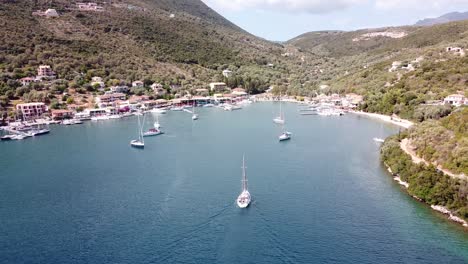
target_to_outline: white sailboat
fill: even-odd
[[[198,120],[198,114],[195,113],[195,103],[193,104],[192,115],[192,120]]]
[[[137,116],[138,120],[138,139],[136,140],[132,140],[130,143],[131,146],[137,148],[144,148],[144,140],[142,131],[142,127],[140,122],[140,118],[138,114]]]
[[[248,207],[251,201],[251,196],[248,190],[247,181],[246,171],[245,162],[245,157],[243,157],[242,176],[242,191],[240,195],[238,197],[236,201],[239,208],[244,208]]]
[[[159,122],[159,115],[157,115],[156,118],[156,123],[155,121],[153,125],[155,129],[159,130],[161,127],[160,123]]]
[[[273,119],[273,122],[277,124],[284,124],[285,122],[284,115],[282,109],[282,105],[281,94],[280,96],[280,107],[279,116]]]
[[[290,140],[292,135],[292,133],[285,130],[284,124],[282,127],[283,132],[279,137],[279,141],[283,141]]]

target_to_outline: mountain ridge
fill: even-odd
[[[428,18],[420,20],[413,25],[417,26],[429,26],[446,23],[465,20],[468,20],[468,11],[466,12],[451,12],[435,18]]]

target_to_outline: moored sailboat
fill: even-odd
[[[137,116],[138,120],[138,139],[134,140],[131,141],[130,144],[132,147],[139,148],[144,148],[144,140],[143,136],[142,129],[140,122],[140,118],[138,114]]]
[[[282,109],[282,105],[281,94],[280,96],[280,107],[279,116],[273,119],[273,122],[277,124],[284,124],[285,122],[284,115]]]

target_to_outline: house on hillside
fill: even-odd
[[[446,52],[461,56],[465,56],[465,50],[463,48],[459,47],[447,47],[446,50]]]
[[[113,93],[127,93],[129,91],[129,87],[127,86],[119,85],[121,86],[114,86],[110,87],[110,91]]]
[[[468,98],[465,98],[465,96],[460,94],[454,94],[447,96],[444,100],[444,104],[448,104],[456,107],[464,105],[468,105]]]
[[[55,79],[56,77],[56,75],[54,71],[52,70],[51,66],[47,65],[40,65],[37,70],[38,74],[36,79],[40,80],[47,79]]]
[[[104,8],[96,3],[92,2],[87,3],[79,2],[81,3],[76,3],[77,9],[81,11],[104,11]]]
[[[232,90],[232,94],[238,96],[247,96],[248,94],[245,89],[241,88],[236,88]]]
[[[232,76],[233,72],[227,69],[222,72],[222,73],[224,77],[228,78]]]
[[[73,111],[69,110],[57,109],[53,109],[55,110],[51,110],[51,115],[52,119],[56,120],[60,120],[73,118],[74,114]]]
[[[20,104],[16,105],[16,109],[21,112],[24,119],[27,120],[32,118],[36,118],[41,117],[44,113],[48,112],[48,108],[47,107],[44,103],[40,102],[36,102],[34,103],[30,103]]]
[[[120,100],[121,101],[127,100],[126,99],[126,95],[122,93],[112,93],[110,94],[105,94],[101,96],[96,98],[96,103],[100,105],[107,105]]]
[[[149,87],[154,91],[156,91],[158,89],[163,89],[164,87],[162,84],[158,83],[154,83]]]
[[[227,90],[227,86],[226,83],[222,82],[214,82],[216,83],[211,83],[209,84],[210,88],[211,91],[216,92],[222,92],[226,90]]]
[[[91,86],[99,85],[100,88],[104,88],[105,86],[105,85],[102,78],[100,77],[92,77],[91,84],[90,82]]]
[[[26,77],[19,80],[19,81],[22,85],[23,86],[28,86],[33,83],[38,81],[36,80],[38,79],[30,77]]]
[[[39,10],[32,13],[33,16],[43,16],[48,18],[59,17],[59,16],[58,12],[54,9],[46,9],[48,10],[44,11]]]

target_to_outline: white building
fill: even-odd
[[[59,16],[58,12],[54,9],[47,9],[44,13],[46,17],[59,17]]]
[[[54,9],[46,9],[48,10],[44,11],[39,10],[32,13],[33,16],[44,16],[49,18],[58,17],[60,17],[59,16],[58,12]]]
[[[214,82],[216,83],[211,83],[209,84],[211,92],[212,91],[218,92],[220,91],[224,91],[228,88],[227,87],[226,83],[222,82]]]
[[[44,113],[48,112],[48,110],[47,106],[43,103],[36,102],[38,103],[30,103],[20,104],[16,105],[16,109],[22,113],[24,119],[34,118],[42,116]]]
[[[79,2],[81,3],[76,3],[78,10],[83,11],[104,11],[104,8],[96,3],[88,2],[90,3],[85,3]]]
[[[37,71],[38,72],[37,79],[53,79],[56,77],[55,73],[51,68],[49,65],[40,65]]]
[[[454,94],[447,96],[444,100],[444,104],[449,104],[455,106],[468,105],[468,98],[464,98],[466,97],[460,94]]]
[[[19,80],[19,81],[22,85],[23,86],[28,86],[33,83],[38,81],[34,78],[30,77],[26,77]]]
[[[104,88],[105,86],[105,85],[101,77],[92,77],[91,86],[99,85],[100,88]]]
[[[222,72],[222,73],[224,77],[229,78],[231,75],[232,77],[232,74],[233,72],[227,69]]]

